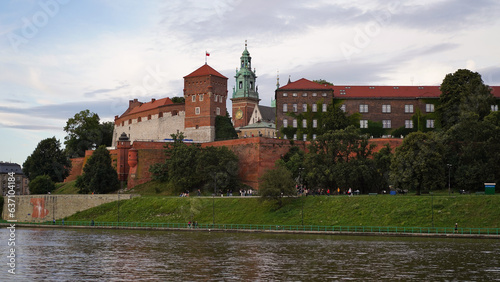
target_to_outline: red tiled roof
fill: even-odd
[[[161,106],[166,105],[173,104],[173,102],[167,97],[168,98],[164,98],[149,102],[141,104],[141,105],[134,108],[129,112],[128,111],[127,115],[146,111],[157,108]]]
[[[441,92],[439,86],[333,86],[331,87],[334,91],[334,96],[338,98],[346,97],[347,98],[439,98]]]
[[[490,86],[492,95],[496,98],[500,99],[500,86]]]
[[[279,90],[296,90],[300,89],[315,90],[330,90],[332,86],[328,85],[325,85],[314,82],[304,78],[302,78],[294,82],[289,83],[279,88]]]
[[[193,77],[204,76],[208,75],[212,75],[228,79],[224,76],[208,65],[206,64],[196,70],[184,77],[184,78]]]

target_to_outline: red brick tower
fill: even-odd
[[[129,171],[128,156],[129,149],[131,148],[131,143],[128,137],[125,133],[122,133],[118,140],[117,145],[118,154],[117,159],[117,168],[118,177],[119,181],[127,181]]]
[[[206,64],[184,77],[185,118],[185,138],[201,142],[210,142],[215,140],[215,119],[217,115],[226,116],[227,86],[227,78]]]

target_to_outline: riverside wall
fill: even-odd
[[[139,195],[127,194],[105,194],[83,195],[46,195],[33,195],[15,196],[15,208],[14,217],[10,217],[10,213],[8,209],[9,202],[8,197],[4,197],[4,203],[2,217],[5,220],[16,220],[20,222],[42,222],[62,219],[75,213],[81,211],[103,204],[119,200],[130,199]]]

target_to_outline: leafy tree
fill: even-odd
[[[170,100],[174,103],[185,103],[185,98],[183,97],[174,97]]]
[[[305,168],[304,167],[305,152],[298,147],[296,146],[292,146],[287,153],[277,160],[275,165],[280,166],[282,166],[288,169],[292,174],[293,179],[298,179],[300,173],[304,173],[300,170]]]
[[[264,199],[276,200],[281,207],[281,199],[285,196],[293,196],[297,194],[294,181],[292,177],[292,173],[287,169],[279,164],[275,169],[267,170],[261,178],[261,183],[259,186],[259,195]]]
[[[23,164],[23,172],[32,181],[39,176],[46,175],[54,182],[61,182],[70,174],[71,163],[61,148],[61,142],[54,137],[41,140],[34,151],[26,160]]]
[[[429,191],[443,188],[445,183],[445,164],[443,160],[444,147],[441,142],[433,132],[429,133],[415,132],[410,134],[403,140],[403,144],[397,148],[391,164],[391,168],[390,179],[396,188],[411,190],[416,190],[417,195],[420,195],[422,191]]]
[[[388,187],[390,182],[389,176],[390,172],[391,160],[393,156],[392,151],[390,144],[387,143],[387,144],[376,153],[373,156],[374,163],[377,171],[380,176],[381,176],[382,186],[384,187]]]
[[[376,138],[379,138],[386,133],[386,129],[383,128],[383,126],[382,122],[376,122],[368,120],[368,128],[364,128],[360,129],[361,133],[363,134],[367,134]]]
[[[239,186],[238,176],[238,159],[236,155],[226,147],[211,147],[203,148],[198,144],[187,144],[183,142],[184,137],[182,132],[180,133],[171,135],[174,141],[166,144],[166,158],[165,163],[158,164],[151,166],[150,171],[153,175],[153,179],[167,182],[176,192],[180,192],[188,190],[192,190],[199,187],[211,188],[215,177],[217,180],[217,187],[224,190]]]
[[[224,116],[216,116],[215,127],[215,135],[216,135],[215,139],[217,140],[221,140],[236,139],[238,136],[235,129],[231,122],[231,120],[228,115]]]
[[[68,119],[64,131],[68,134],[65,138],[65,142],[67,154],[72,157],[85,157],[85,151],[101,145],[105,145],[110,146],[112,141],[113,128],[114,126],[112,122],[108,122],[101,124],[99,116],[95,113],[90,112],[88,109],[78,113],[72,118]]]
[[[324,84],[330,85],[334,86],[332,85],[334,84],[323,79],[318,79],[320,80],[313,80],[313,82],[315,82],[319,84],[326,85]]]
[[[212,186],[214,177],[217,182],[217,189],[222,192],[226,192],[239,186],[238,175],[239,170],[238,161],[238,157],[226,147],[215,147],[212,146],[203,148],[198,156],[195,174],[200,175],[201,180],[204,185],[205,189],[210,189]]]
[[[90,193],[98,193],[102,194],[116,191],[119,187],[118,175],[115,169],[112,165],[112,161],[109,152],[103,144],[102,146],[98,147],[90,157],[84,167],[82,176],[78,177],[76,183],[76,187],[79,188],[79,193],[85,194]]]
[[[30,182],[29,186],[30,194],[46,194],[55,190],[56,188],[54,183],[48,175],[38,175],[34,180]]]
[[[498,118],[500,115],[496,112],[492,112],[481,121],[477,114],[464,115],[465,118],[451,128],[444,134],[443,141],[446,146],[446,157],[447,163],[453,165],[451,170],[453,186],[459,189],[478,191],[484,189],[483,182],[500,182],[500,164],[498,161],[500,158],[500,128],[498,125]]]
[[[368,139],[366,135],[360,135],[360,129],[350,126],[344,130],[330,131],[320,136],[312,142],[309,148],[309,152],[306,156],[305,161],[305,167],[307,167],[307,173],[306,180],[310,187],[325,188],[325,189],[338,187],[346,189],[349,188],[363,192],[370,191],[377,188],[373,186],[377,182],[373,180],[377,174],[372,160],[369,158],[375,145],[368,143]]]
[[[466,69],[458,69],[455,73],[446,75],[441,85],[440,105],[436,108],[442,126],[445,130],[458,123],[464,114],[471,113],[477,114],[481,121],[490,111],[490,106],[494,103],[494,99],[488,86],[484,84],[480,74]]]

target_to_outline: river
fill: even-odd
[[[1,232],[3,263],[1,281],[139,281],[148,280],[171,281],[320,281],[351,280],[361,281],[372,280],[465,281],[500,281],[500,240],[484,239],[381,237],[248,233],[201,232],[82,229],[18,228],[16,232],[16,275],[8,273],[8,251],[7,246],[8,232]]]

